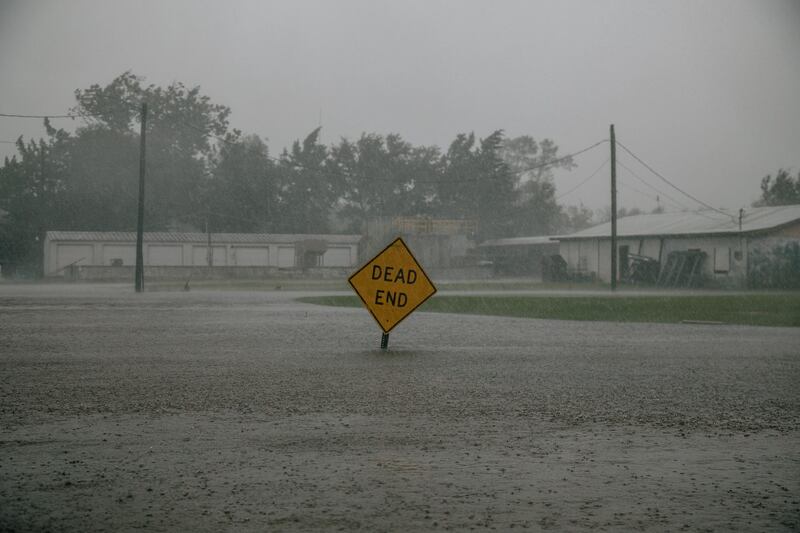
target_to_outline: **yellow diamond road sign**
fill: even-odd
[[[350,277],[348,281],[379,325],[384,333],[389,333],[395,326],[435,293],[436,289],[401,238],[397,238],[370,261]]]

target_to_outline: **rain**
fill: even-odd
[[[188,530],[207,531],[666,530],[795,530],[800,528],[799,416],[800,272],[800,6],[795,2],[462,1],[106,1],[0,1],[0,345],[0,531]]]

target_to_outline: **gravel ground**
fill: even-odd
[[[67,286],[0,285],[0,531],[225,531],[390,531],[477,530],[800,531],[800,329],[723,326],[595,323],[416,313],[392,332],[389,352],[377,350],[381,334],[366,310],[318,307],[291,301],[301,293],[187,292],[132,294],[128,286],[79,284]]]

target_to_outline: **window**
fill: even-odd
[[[714,247],[714,273],[725,273],[729,272],[730,268],[730,248],[726,247]]]

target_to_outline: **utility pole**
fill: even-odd
[[[742,232],[742,224],[745,213],[745,209],[740,207],[738,220],[739,236],[739,261],[744,263],[744,268],[739,270],[743,272],[743,287],[748,289],[749,269],[749,261],[744,249],[744,238]]]
[[[209,223],[210,213],[207,212],[206,216],[205,227],[207,235],[207,255],[206,259],[208,268],[213,266],[213,251],[211,237],[210,225]]]
[[[141,110],[140,154],[139,181],[138,213],[137,230],[136,258],[135,277],[135,291],[138,293],[143,292],[144,288],[143,255],[144,199],[145,187],[145,165],[146,129],[147,107],[147,103],[142,103]]]
[[[610,125],[610,140],[611,152],[610,156],[611,176],[611,290],[615,292],[617,284],[617,206],[616,196],[617,194],[616,183],[616,147],[614,125]]]
[[[39,225],[37,235],[40,258],[39,265],[39,277],[43,278],[46,272],[46,267],[44,263],[45,252],[44,248],[45,244],[45,232],[44,221],[47,214],[47,207],[45,195],[46,193],[46,180],[45,165],[46,161],[45,154],[45,145],[44,141],[40,139],[40,179],[39,202]]]

